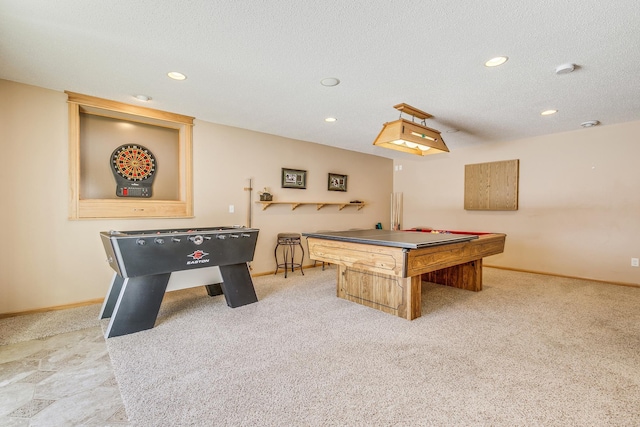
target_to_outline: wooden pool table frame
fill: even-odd
[[[482,290],[482,271],[483,257],[494,255],[504,252],[506,234],[490,233],[480,235],[473,240],[412,249],[339,241],[308,236],[309,255],[312,260],[336,264],[338,268],[337,277],[337,296],[411,321],[421,316],[421,280],[478,292]]]

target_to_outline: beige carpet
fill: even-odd
[[[83,329],[100,326],[99,315],[102,304],[92,304],[90,305],[67,309],[55,310],[22,315],[0,319],[0,346],[49,337],[60,334],[77,331]]]
[[[335,267],[322,272],[320,268],[308,269],[304,278],[297,272],[284,279],[281,275],[254,278],[260,302],[235,309],[228,308],[223,297],[209,298],[202,288],[171,293],[164,301],[155,329],[106,340],[130,420],[138,426],[468,426],[483,425],[572,426],[640,426],[640,289],[485,268],[485,289],[480,294],[431,284],[423,284],[423,317],[410,322],[335,297]]]

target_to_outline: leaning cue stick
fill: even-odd
[[[245,187],[244,190],[249,192],[248,206],[247,215],[247,227],[250,228],[252,227],[252,203],[251,205],[252,197],[252,180],[253,179],[249,178],[249,187]]]
[[[247,227],[250,228],[252,227],[252,180],[253,179],[249,178],[249,186],[244,188],[245,191],[248,191],[249,195],[248,199],[247,220]],[[251,271],[252,269],[251,262],[247,262],[248,266]]]

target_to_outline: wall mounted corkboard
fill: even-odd
[[[518,192],[519,170],[519,159],[514,160],[485,163],[465,165],[465,177],[464,210],[494,210],[505,211],[518,210]]]

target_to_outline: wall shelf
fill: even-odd
[[[266,210],[269,206],[279,204],[287,204],[291,205],[291,210],[294,210],[298,207],[302,205],[316,205],[316,209],[319,210],[326,206],[338,206],[340,211],[346,207],[351,206],[357,207],[358,210],[360,210],[365,206],[365,202],[356,203],[344,202],[294,202],[272,201],[256,201],[257,204],[262,204],[262,210]]]

